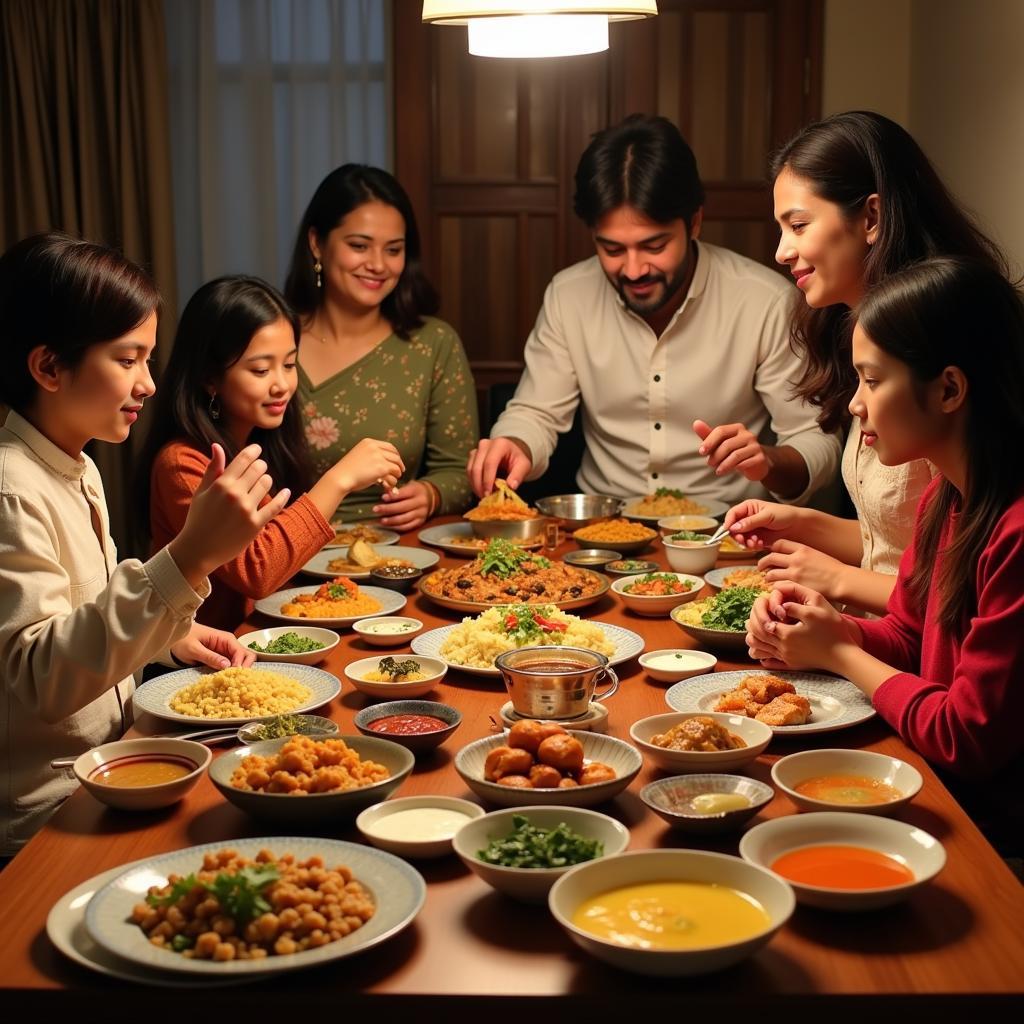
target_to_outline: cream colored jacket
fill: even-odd
[[[0,774],[4,790],[0,806],[0,854],[9,855],[17,851],[77,785],[71,770],[52,771],[48,763],[55,757],[77,755],[95,745],[119,737],[131,720],[132,674],[186,634],[203,596],[191,590],[166,548],[144,563],[131,559],[119,564],[109,525],[100,474],[89,456],[69,457],[17,413],[10,412],[0,434]]]

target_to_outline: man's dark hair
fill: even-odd
[[[631,206],[655,222],[666,224],[677,219],[689,222],[704,202],[705,194],[698,172],[694,154],[674,124],[664,117],[633,114],[620,123],[595,134],[579,162],[575,177],[574,211],[591,229],[606,214],[624,205]]]

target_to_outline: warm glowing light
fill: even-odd
[[[482,18],[471,21],[468,26],[469,53],[478,56],[513,58],[533,58],[587,54],[606,50],[609,44],[607,16],[603,15],[522,15],[511,17]]]

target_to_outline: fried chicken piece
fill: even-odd
[[[791,694],[795,693],[795,689],[791,683],[777,676],[762,673],[749,675],[741,681],[741,688],[748,690],[753,700],[762,705],[767,704],[782,694],[787,693]]]
[[[579,740],[572,736],[565,734],[552,736],[542,741],[537,750],[537,759],[542,763],[550,765],[555,768],[561,773],[566,774],[579,772],[583,766],[584,754],[582,745]]]
[[[811,710],[809,700],[801,695],[794,693],[783,693],[766,705],[754,716],[756,720],[773,727],[799,725],[805,724],[811,716]]]
[[[592,762],[583,767],[579,774],[578,781],[580,785],[587,785],[614,780],[617,777],[615,771],[609,766],[600,762]]]
[[[560,725],[554,722],[545,722],[533,720],[518,721],[511,727],[508,737],[508,745],[513,748],[526,750],[535,756],[542,741],[553,735],[565,734],[566,730]]]
[[[741,688],[721,695],[713,710],[718,712],[741,715],[753,718],[763,705],[752,700],[752,696],[749,691]]]

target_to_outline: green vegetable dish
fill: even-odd
[[[506,837],[492,840],[486,849],[478,851],[477,856],[486,863],[505,867],[545,869],[566,867],[594,859],[603,854],[603,844],[598,840],[588,839],[572,831],[564,822],[552,829],[546,829],[532,825],[524,815],[512,815],[513,831]]]
[[[296,735],[312,735],[325,734],[331,731],[331,723],[327,720],[316,716],[294,715],[280,715],[258,724],[246,728],[246,742],[252,742],[289,737]]]
[[[527,561],[540,568],[549,568],[552,563],[547,558],[524,551],[522,548],[503,538],[496,538],[491,540],[479,557],[481,575],[492,574],[504,580],[518,572],[523,563]]]
[[[275,654],[301,654],[323,649],[326,644],[300,635],[294,632],[286,632],[273,640],[265,646],[261,647],[258,643],[254,642],[249,645],[250,649],[258,653]]]
[[[750,587],[735,587],[722,590],[710,600],[709,606],[703,611],[701,623],[704,628],[735,632],[744,632],[749,618],[753,603],[764,592],[758,588]]]
[[[669,536],[668,540],[672,542],[705,542],[709,539],[709,535],[704,533],[688,530],[683,530]]]

